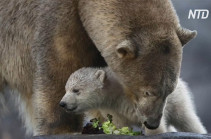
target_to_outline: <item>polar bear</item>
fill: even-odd
[[[124,92],[122,86],[116,78],[114,73],[108,68],[82,68],[72,74],[69,78],[66,84],[66,93],[63,97],[60,103],[61,107],[65,108],[65,110],[69,112],[80,113],[95,109],[99,109],[100,112],[105,114],[108,112],[114,116],[114,123],[118,126],[125,126],[140,125],[140,119],[141,115],[137,112],[138,110],[136,104],[132,102],[130,98]],[[207,133],[206,129],[205,129],[196,113],[194,108],[193,103],[190,92],[185,82],[180,79],[177,86],[173,93],[168,96],[167,101],[161,121],[159,126],[157,129],[153,130],[148,129],[146,124],[145,131],[147,135],[162,133],[169,131],[169,127],[172,126],[177,130],[183,132]]]
[[[63,111],[58,104],[65,93],[64,85],[71,73],[83,67],[102,67],[108,65],[117,76],[126,91],[136,103],[139,110],[143,116],[140,120],[152,128],[158,125],[159,117],[162,113],[165,100],[175,87],[180,73],[183,46],[196,36],[196,32],[183,28],[180,24],[174,8],[170,0],[83,0],[0,0],[0,88],[0,93],[2,93],[7,85],[12,90],[17,91],[15,98],[18,102],[17,107],[24,122],[28,135],[64,134],[68,133],[81,132],[83,115],[71,115]],[[153,97],[143,97],[144,92]],[[160,100],[154,103],[155,98]],[[162,97],[156,98],[161,95]]]

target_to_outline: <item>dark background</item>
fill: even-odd
[[[181,74],[181,78],[188,82],[189,86],[193,93],[196,108],[197,112],[208,131],[211,132],[211,113],[210,109],[211,103],[211,1],[209,0],[172,0],[175,7],[180,20],[182,26],[192,30],[197,30],[198,34],[196,38],[186,45],[184,48],[182,67]],[[189,9],[208,9],[210,12],[208,19],[188,19]]]
[[[182,65],[181,76],[189,85],[193,93],[196,108],[197,112],[208,131],[211,132],[211,113],[210,109],[211,103],[211,83],[210,85],[211,79],[211,32],[211,0],[172,0],[180,20],[182,26],[189,29],[198,31],[198,36],[184,47],[183,60]],[[0,138],[5,139],[20,138],[24,138],[24,130],[18,115],[17,110],[17,106],[12,102],[15,100],[9,99],[6,104],[8,107],[8,113],[1,118],[0,119]],[[189,9],[208,9],[210,12],[209,18],[204,20],[202,19],[188,19]],[[6,97],[9,98],[9,96]]]

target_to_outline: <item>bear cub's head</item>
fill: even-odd
[[[103,87],[104,82],[106,75],[105,76],[105,71],[97,69],[89,68],[83,68],[78,70],[72,74],[71,75],[68,80],[65,87],[66,91],[66,94],[65,94],[60,102],[60,106],[64,108],[68,112],[81,113],[91,109],[93,109],[98,106],[98,100],[100,104],[100,93]]]

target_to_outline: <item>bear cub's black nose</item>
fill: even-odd
[[[66,103],[64,102],[60,102],[59,105],[64,108],[66,107]]]

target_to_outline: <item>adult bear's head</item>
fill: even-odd
[[[173,7],[169,0],[130,0],[132,1],[124,0],[111,0],[107,1],[101,0],[80,0],[79,5],[79,13],[83,25],[88,34],[106,61],[108,65],[116,74],[119,80],[125,88],[126,92],[131,95],[133,100],[137,105],[137,111],[140,116],[140,121],[145,124],[147,128],[154,129],[158,127],[165,104],[167,96],[172,93],[177,84],[177,82],[180,72],[182,56],[182,50],[184,45],[196,36],[196,32],[185,29],[181,27]]]

